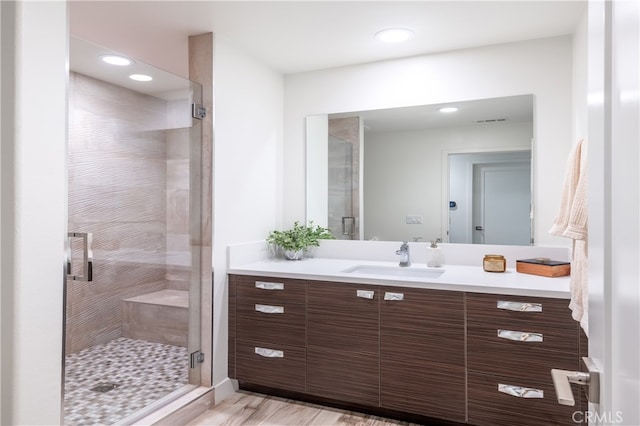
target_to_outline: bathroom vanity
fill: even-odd
[[[429,275],[433,268],[413,267],[399,271],[391,262],[366,262],[341,259],[308,259],[301,262],[265,260],[229,269],[229,376],[238,380],[240,387],[342,406],[425,423],[438,419],[446,422],[477,425],[572,425],[584,417],[573,413],[587,408],[578,388],[574,386],[575,406],[558,405],[550,373],[552,368],[581,370],[581,356],[586,356],[586,340],[568,308],[568,278],[549,278],[520,274],[512,270],[494,275],[474,266],[445,265],[444,273]]]

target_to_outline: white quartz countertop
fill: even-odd
[[[550,278],[516,272],[515,269],[509,268],[505,273],[495,273],[485,272],[481,266],[451,265],[446,264],[439,268],[431,268],[415,263],[404,270],[413,270],[418,275],[427,270],[444,270],[442,274],[436,277],[392,276],[368,273],[348,272],[348,270],[360,266],[388,267],[392,268],[399,267],[397,262],[323,258],[310,258],[297,261],[281,259],[270,259],[257,261],[232,267],[228,270],[228,274],[271,277],[381,285],[483,293],[561,298],[570,299],[570,277]]]

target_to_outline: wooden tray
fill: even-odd
[[[569,262],[561,261],[556,261],[545,258],[535,258],[531,259],[522,259],[516,261],[516,271],[522,273],[551,277],[557,277],[570,275],[570,268],[571,266]]]

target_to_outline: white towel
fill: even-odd
[[[571,300],[569,306],[572,311],[573,318],[580,323],[588,337],[588,284],[587,261],[588,257],[587,226],[587,143],[581,139],[572,149],[567,163],[562,192],[561,205],[552,227],[549,232],[552,234],[572,239],[573,243],[571,273]]]

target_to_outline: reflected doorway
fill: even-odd
[[[449,188],[448,235],[450,243],[524,245],[532,245],[531,164],[531,150],[520,151],[449,154]]]
[[[527,245],[531,243],[530,214],[531,167],[530,162],[506,162],[500,163],[475,164],[473,182],[473,244],[520,245]]]

